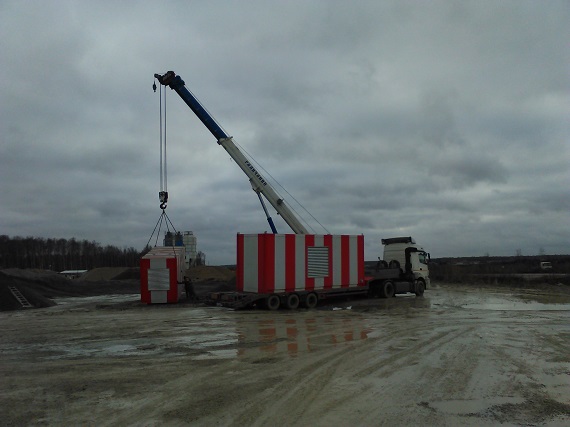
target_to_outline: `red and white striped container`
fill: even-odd
[[[141,301],[148,304],[161,303],[178,303],[183,286],[182,282],[184,273],[184,247],[154,247],[140,259]]]
[[[236,291],[267,294],[289,292],[313,291],[339,289],[365,285],[364,274],[364,235],[312,235],[290,234],[237,234]]]

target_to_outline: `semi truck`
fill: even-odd
[[[298,307],[314,308],[320,300],[335,297],[353,295],[387,298],[403,293],[414,293],[420,297],[429,285],[428,253],[409,236],[383,239],[384,255],[372,269],[366,269],[364,259],[364,235],[312,234],[278,193],[215,120],[186,87],[183,79],[171,70],[163,74],[154,74],[159,83],[174,90],[202,122],[246,175],[263,208],[272,233],[250,234],[236,234],[236,291],[209,294],[209,301],[214,304],[235,308],[262,307],[273,310],[283,307],[294,310]],[[292,230],[292,234],[279,234],[265,204],[265,198]]]

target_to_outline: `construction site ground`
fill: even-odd
[[[367,426],[378,425],[479,426],[570,425],[570,288],[564,284],[515,288],[466,284],[436,284],[421,297],[400,296],[390,299],[360,299],[332,301],[313,310],[239,311],[185,302],[168,305],[141,305],[135,282],[126,272],[123,280],[77,280],[56,285],[57,277],[38,279],[39,273],[0,273],[0,292],[7,283],[16,283],[35,304],[34,294],[57,304],[37,309],[6,309],[0,312],[0,419],[2,425],[65,425],[170,426],[187,425],[272,426]],[[194,277],[198,293],[232,288],[232,276],[224,269],[207,271]]]

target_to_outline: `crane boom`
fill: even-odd
[[[223,147],[248,177],[253,189],[258,195],[262,194],[289,226],[295,234],[308,234],[308,231],[292,211],[279,196],[273,188],[263,177],[248,159],[235,144],[231,136],[227,135],[225,131],[219,126],[215,120],[204,108],[193,94],[186,88],[185,83],[180,76],[176,75],[173,71],[169,71],[163,75],[157,74],[153,75],[162,85],[168,86],[177,93],[208,129],[216,139],[219,145]],[[269,215],[267,215],[269,223],[275,234],[275,228]]]

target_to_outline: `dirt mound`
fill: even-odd
[[[124,271],[112,279],[113,280],[140,280],[140,268],[129,268]]]
[[[0,270],[0,272],[5,274],[5,275],[17,278],[24,279],[59,282],[63,280],[64,281],[69,281],[65,277],[56,272],[51,270],[33,269],[25,269],[11,268],[9,269],[4,269]]]
[[[8,269],[0,271],[0,310],[14,310],[22,308],[21,304],[11,292],[9,287],[14,287],[35,307],[48,307],[56,304],[49,296],[59,296],[65,294],[65,289],[70,287],[71,281],[55,272],[42,270],[35,270]]]
[[[31,305],[37,308],[56,305],[52,298],[63,297],[91,296],[109,294],[126,294],[137,293],[141,290],[139,280],[85,281],[71,280],[53,271],[35,270],[6,269],[0,271],[0,310],[14,310],[23,309],[20,303],[13,295],[9,287],[15,287],[28,301]]]
[[[9,289],[10,285],[16,288],[34,307],[46,307],[56,305],[52,298],[90,296],[112,294],[135,294],[140,292],[140,270],[136,268],[109,267],[93,269],[87,272],[81,277],[76,279],[69,279],[53,271],[10,269],[0,271],[0,310],[17,310],[23,307]],[[209,292],[228,291],[235,291],[235,272],[229,268],[218,266],[202,266],[189,269],[185,273],[196,283],[196,290],[199,295],[204,295]]]
[[[219,266],[197,266],[190,269],[186,270],[186,275],[191,278],[191,280],[196,282],[205,281],[216,281],[227,282],[235,279],[235,271],[228,269],[230,268]]]
[[[77,281],[96,281],[119,280],[117,277],[123,275],[131,269],[124,267],[102,267],[90,270],[77,279]]]

